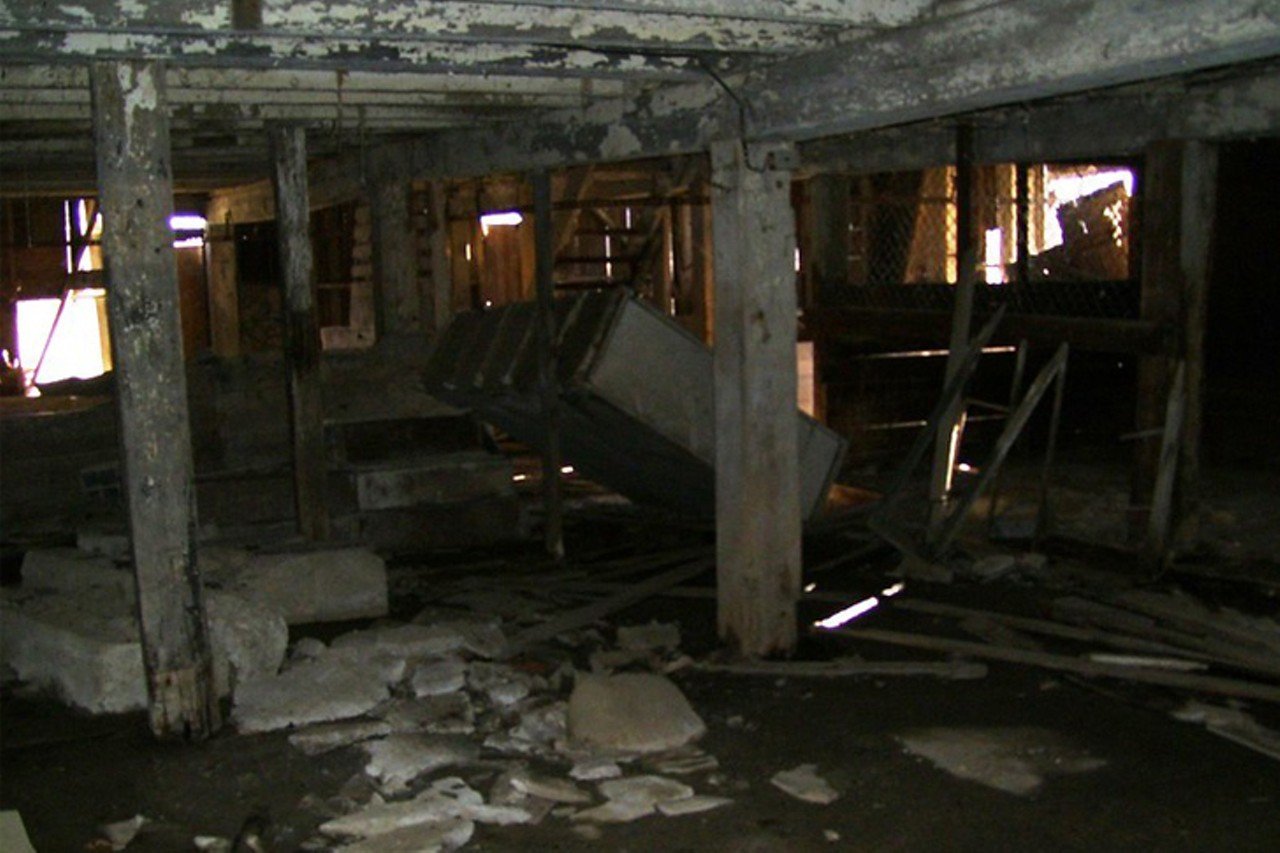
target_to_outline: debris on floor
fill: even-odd
[[[576,743],[600,749],[644,753],[660,752],[680,747],[702,736],[707,728],[678,688],[668,678],[650,673],[624,673],[611,676],[583,675],[575,687],[569,701],[568,720],[569,736]]]
[[[113,851],[122,851],[131,844],[148,820],[145,816],[139,814],[129,819],[102,825],[100,829],[102,835]]]
[[[828,805],[840,797],[839,793],[824,779],[816,773],[816,764],[802,764],[792,769],[777,772],[770,778],[770,783],[791,796],[804,801],[821,805]]]
[[[934,766],[959,778],[979,783],[1015,795],[1024,796],[1037,792],[1046,777],[1088,772],[1104,767],[1107,762],[1077,748],[1056,732],[1033,728],[934,728],[902,734],[897,738],[909,754],[928,760]]]

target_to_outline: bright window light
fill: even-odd
[[[518,226],[524,221],[521,213],[517,211],[503,211],[483,214],[479,217],[483,235],[488,236],[491,227],[504,226]]]
[[[172,214],[169,220],[169,224],[171,229],[177,232],[199,231],[203,232],[207,226],[207,221],[205,217],[193,214]]]
[[[70,292],[53,336],[49,341],[49,333],[57,317],[60,300],[55,298],[21,300],[17,302],[18,355],[25,371],[32,372],[40,365],[39,376],[29,376],[29,382],[47,383],[72,378],[88,379],[105,373],[104,344],[100,320],[101,304],[105,292],[100,289],[81,289]],[[42,365],[39,363],[48,339],[48,350]]]

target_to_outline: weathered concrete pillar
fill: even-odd
[[[179,312],[177,271],[168,219],[172,213],[173,193],[164,67],[153,61],[94,62],[90,72],[99,195],[103,216],[109,316],[121,430],[124,489],[130,527],[144,664],[147,677],[151,729],[160,738],[200,739],[216,731],[220,723],[213,678],[209,634],[195,554],[196,530],[192,455]]]
[[[735,140],[712,145],[712,206],[715,272],[715,334],[716,498],[718,617],[720,636],[742,655],[757,656],[791,652],[797,640],[796,605],[800,595],[801,517],[799,498],[796,348],[795,234],[790,195],[793,148],[783,145],[743,147]]]
[[[284,288],[285,354],[288,374],[296,506],[299,531],[310,539],[327,539],[329,526],[326,502],[326,458],[323,435],[323,407],[321,381],[321,351],[314,296],[313,262],[309,231],[309,211],[305,130],[302,126],[275,125],[270,129],[274,164],[273,176],[281,274]]]
[[[408,176],[409,170],[400,158],[379,152],[371,158],[368,183],[368,191],[371,219],[372,259],[378,338],[423,332],[423,299],[418,287],[415,236],[410,213],[411,183]]]

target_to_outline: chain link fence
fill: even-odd
[[[974,169],[973,212],[980,286],[975,296],[975,307],[991,309],[1004,303],[1017,313],[1109,318],[1136,318],[1138,307],[1132,201],[1135,177],[1131,167],[1097,164],[1063,166],[998,164]],[[849,281],[829,294],[830,302],[866,307],[950,311],[959,270],[955,168],[946,167],[921,171],[867,176],[854,181],[850,202]]]

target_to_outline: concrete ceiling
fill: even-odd
[[[330,182],[355,185],[371,151],[387,153],[414,177],[456,176],[705,151],[711,139],[728,136],[807,141],[1193,72],[1280,57],[1280,0],[1106,0],[410,0],[0,0],[0,193],[79,191],[94,186],[88,68],[92,61],[127,57],[165,60],[176,185],[182,190],[200,190],[246,183],[269,174],[265,124],[281,120],[306,124],[311,154],[326,159]]]

